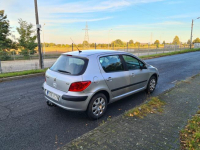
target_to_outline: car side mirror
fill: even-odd
[[[147,69],[146,65],[140,65],[140,69]]]

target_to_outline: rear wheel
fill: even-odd
[[[99,93],[95,95],[94,95],[91,100],[88,106],[87,113],[87,114],[89,118],[94,120],[99,118],[103,116],[105,114],[107,107],[107,98],[103,93]]]
[[[157,81],[155,76],[152,76],[149,80],[147,87],[146,92],[149,94],[153,93],[156,87]]]

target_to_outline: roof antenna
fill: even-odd
[[[70,38],[75,45],[79,52],[80,53],[83,51],[79,50],[77,46],[74,42],[71,37]]]

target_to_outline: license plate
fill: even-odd
[[[56,93],[55,95],[54,93],[47,90],[46,91],[46,95],[57,101],[58,101],[60,96],[59,97]]]

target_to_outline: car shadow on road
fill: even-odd
[[[51,107],[52,109],[52,115],[55,116],[55,115],[60,117],[57,117],[57,119],[61,118],[63,122],[63,120],[74,122],[83,122],[87,123],[92,122],[96,124],[102,123],[103,119],[105,122],[107,119],[108,118],[112,118],[118,116],[128,110],[135,107],[135,106],[139,105],[145,101],[146,99],[150,97],[150,95],[147,95],[146,92],[142,91],[143,92],[140,92],[122,99],[114,103],[109,104],[107,110],[106,114],[101,118],[95,121],[89,120],[89,118],[87,118],[87,116],[85,112],[82,112],[68,111],[58,107]]]

